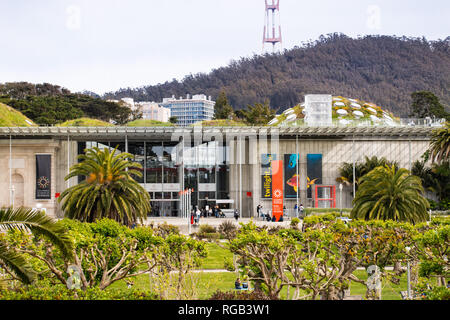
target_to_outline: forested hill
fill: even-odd
[[[430,42],[425,39],[383,36],[367,36],[363,38],[354,39],[341,34],[323,36],[317,41],[274,55],[255,56],[234,61],[230,65],[214,70],[207,74],[188,75],[180,82],[175,80],[161,84],[136,88],[129,88],[105,94],[104,98],[115,98],[132,97],[138,101],[161,101],[165,97],[204,93],[215,98],[224,89],[230,102],[236,110],[269,99],[271,107],[282,111],[303,101],[304,95],[321,93],[360,99],[378,104],[400,116],[410,115],[411,93],[423,90],[433,92],[447,108],[450,104],[450,37],[441,41]]]

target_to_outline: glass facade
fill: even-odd
[[[197,206],[202,209],[207,206],[212,207],[216,205],[216,200],[230,199],[229,188],[229,167],[227,163],[227,147],[216,142],[207,142],[197,146],[187,146],[183,148],[181,144],[170,142],[138,141],[128,141],[127,145],[123,142],[80,142],[78,148],[79,155],[86,149],[97,147],[104,148],[116,149],[121,153],[126,151],[131,154],[131,161],[141,164],[142,168],[133,168],[141,172],[142,176],[134,175],[133,178],[143,186],[150,193],[152,209],[151,216],[170,217],[181,217],[180,206],[180,198],[179,193],[182,189],[181,171],[184,165],[184,189],[193,189],[191,201],[193,208]]]
[[[177,124],[183,126],[188,126],[202,121],[209,120],[213,119],[214,115],[214,108],[215,102],[209,100],[203,99],[205,100],[170,100],[160,105],[171,110],[171,117],[177,117],[178,121]]]

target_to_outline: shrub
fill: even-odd
[[[290,227],[297,228],[299,223],[300,223],[300,219],[296,218],[292,218],[291,223],[290,225],[292,226]]]
[[[159,236],[163,238],[166,238],[167,236],[175,234],[175,235],[180,234],[180,230],[179,227],[171,225],[170,225],[165,222],[166,223],[155,226],[152,224],[150,225],[153,230],[154,230],[155,234],[155,235]]]
[[[199,232],[205,234],[211,233],[215,233],[216,231],[215,227],[211,226],[207,224],[204,224],[200,226]]]
[[[159,296],[149,291],[145,291],[134,289],[127,289],[101,290],[98,288],[89,288],[85,291],[79,290],[69,290],[60,284],[55,286],[41,287],[26,287],[15,290],[0,290],[0,300],[89,300],[93,301],[98,300],[159,300]]]
[[[235,224],[230,221],[224,221],[218,228],[218,232],[222,235],[227,239],[231,239],[235,237],[237,232],[237,228]]]

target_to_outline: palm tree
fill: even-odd
[[[142,173],[137,170],[143,167],[139,164],[130,162],[131,154],[126,153],[116,154],[117,148],[111,152],[109,148],[102,149],[94,148],[86,151],[85,155],[79,155],[80,162],[72,167],[69,174],[65,179],[67,180],[73,177],[82,176],[87,177],[84,181],[77,185],[69,188],[64,191],[58,201],[64,201],[62,208],[65,212],[66,217],[84,222],[94,222],[103,218],[108,218],[129,226],[136,223],[139,218],[141,223],[150,211],[150,197],[148,193],[139,183],[134,180],[133,176],[141,177]]]
[[[409,171],[403,168],[397,169],[394,165],[390,166],[378,167],[360,179],[359,189],[353,202],[354,207],[351,213],[352,218],[357,219],[372,220],[370,219],[400,221],[413,223],[413,224],[426,221],[428,216],[427,211],[429,207],[429,203],[422,195],[424,191],[422,185],[420,178],[411,175]]]
[[[433,131],[429,151],[433,162],[441,163],[442,162],[448,162],[450,154],[450,122],[446,122],[444,128]]]
[[[73,256],[72,247],[72,241],[62,226],[57,224],[56,221],[49,217],[43,212],[36,210],[22,208],[16,209],[0,209],[0,231],[11,230],[16,230],[33,233],[35,235],[42,235],[46,237],[59,248],[66,259],[70,260]],[[36,276],[35,272],[27,263],[24,256],[14,251],[7,243],[0,241],[0,264],[9,269],[23,282],[27,284],[32,283]]]
[[[366,156],[363,162],[355,163],[356,190],[358,190],[360,178],[364,176],[370,172],[377,167],[386,165],[390,166],[394,165],[398,169],[398,163],[389,161],[385,158],[379,158],[375,156],[371,158]],[[346,186],[351,186],[353,183],[353,163],[343,163],[339,169],[339,173],[340,177],[337,178],[336,181],[345,185]]]

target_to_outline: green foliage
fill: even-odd
[[[297,228],[300,222],[300,219],[298,218],[292,218],[291,221],[291,227],[296,228]]]
[[[427,117],[435,117],[439,119],[445,118],[450,122],[450,113],[446,112],[445,108],[440,102],[438,97],[431,92],[427,91],[419,91],[412,93],[412,108],[411,106],[412,111],[411,116],[417,118],[423,119]]]
[[[129,127],[172,127],[175,125],[174,124],[169,122],[169,123],[153,120],[148,120],[140,119],[127,123],[126,126]]]
[[[81,290],[69,290],[65,287],[61,285],[43,287],[32,287],[32,286],[21,288],[14,290],[0,290],[0,300],[41,300],[50,301],[77,300],[95,301],[106,300],[123,300],[127,301],[134,300],[159,300],[159,298],[156,294],[146,291],[133,289],[123,290],[101,290],[98,288],[89,288],[85,291]]]
[[[248,125],[255,126],[264,126],[268,124],[274,117],[277,111],[271,108],[268,100],[266,100],[264,104],[260,103],[255,103],[254,106],[250,105],[247,106],[247,110],[240,110],[244,120]]]
[[[430,145],[429,151],[432,161],[434,162],[447,164],[447,168],[450,160],[450,122],[446,122],[445,126],[443,128],[437,129],[433,132]]]
[[[0,127],[25,127],[36,126],[31,120],[26,117],[20,112],[2,103],[0,103]]]
[[[13,248],[13,252],[24,255],[28,264],[39,277],[36,286],[51,286],[59,284],[65,285],[68,277],[66,271],[69,264],[75,264],[81,271],[81,289],[86,290],[93,288],[104,290],[119,281],[132,279],[143,274],[168,274],[176,270],[177,287],[181,289],[186,277],[193,268],[200,266],[201,260],[207,257],[207,253],[204,242],[194,240],[179,234],[172,233],[166,234],[165,238],[158,236],[152,227],[138,227],[131,229],[115,221],[108,219],[102,219],[95,223],[85,223],[74,220],[65,219],[57,223],[66,230],[68,235],[73,241],[75,261],[69,261],[44,238],[37,238],[28,233],[10,232],[4,235],[0,234],[0,239]]]
[[[379,158],[375,156],[371,158],[366,155],[363,162],[355,162],[355,174],[356,190],[358,190],[361,178],[376,168],[381,166],[382,167],[386,166],[386,165],[390,167],[394,166],[397,170],[399,166],[398,163],[389,161],[385,158]],[[340,177],[336,179],[337,182],[342,183],[346,186],[353,186],[353,163],[344,163],[338,168]]]
[[[200,227],[199,232],[202,233],[214,233],[216,232],[216,228],[210,225],[206,224],[204,224],[200,225]]]
[[[220,238],[220,234],[217,231],[215,227],[205,224],[201,224],[199,231],[194,235],[199,239],[207,239],[211,241],[215,241],[219,239]]]
[[[428,201],[422,196],[423,192],[421,181],[418,177],[410,175],[409,171],[405,169],[398,169],[394,166],[387,166],[383,167],[378,167],[360,179],[360,187],[353,202],[354,206],[350,217],[355,218],[368,220],[372,219],[389,220],[417,223],[427,221],[429,205]]]
[[[172,124],[174,124],[174,125],[178,123],[178,117],[174,116],[172,116],[169,118],[169,122]]]
[[[105,122],[112,120],[120,124],[126,123],[131,114],[131,109],[113,102],[109,102],[96,97],[83,94],[74,94],[66,89],[48,84],[36,85],[22,82],[20,83],[12,83],[0,84],[0,101],[19,111],[39,125],[55,125],[67,121],[85,117],[101,120]]]
[[[110,123],[95,119],[85,118],[78,118],[80,119],[70,120],[55,126],[60,127],[113,127],[114,125]]]
[[[30,232],[38,237],[45,237],[58,247],[64,257],[69,260],[73,258],[72,247],[72,241],[67,234],[66,229],[55,221],[40,211],[22,208],[18,209],[10,209],[0,209],[0,229],[9,230],[10,233],[16,233],[20,235],[24,235]],[[35,280],[36,274],[22,253],[15,251],[3,237],[0,237],[0,267],[9,270],[23,282],[29,284]]]
[[[247,125],[242,121],[238,119],[236,120],[231,120],[225,119],[227,120],[209,120],[200,122],[193,124],[193,126],[212,127],[243,127]]]
[[[215,111],[214,116],[214,120],[227,120],[231,119],[234,115],[234,111],[232,106],[229,104],[228,100],[224,91],[221,91],[221,92],[216,100],[216,102],[214,108]]]
[[[440,203],[429,202],[432,210],[449,210],[450,194],[450,167],[448,162],[444,162],[441,164],[433,163],[431,167],[427,167],[424,161],[418,161],[413,164],[412,174],[420,178],[422,182],[423,187],[427,190],[436,194]]]
[[[229,221],[224,221],[224,222],[220,224],[218,228],[218,232],[226,239],[231,239],[235,237],[237,232],[237,227],[233,222]]]
[[[418,234],[414,239],[415,250],[411,253],[417,259],[421,261],[419,275],[423,277],[430,277],[431,275],[435,275],[444,277],[449,277],[450,263],[447,258],[450,253],[449,244],[450,246],[450,224],[443,225],[438,225],[434,228],[423,233]]]
[[[132,178],[133,175],[139,177],[143,174],[135,168],[143,168],[140,164],[130,162],[131,154],[125,153],[116,155],[117,148],[111,152],[107,147],[103,150],[96,148],[86,150],[86,154],[78,157],[82,161],[72,167],[66,180],[75,177],[82,176],[86,178],[83,182],[67,189],[62,193],[58,201],[63,201],[62,208],[67,217],[86,222],[93,222],[105,217],[121,222],[130,226],[145,217],[150,213],[150,197],[141,185]]]

